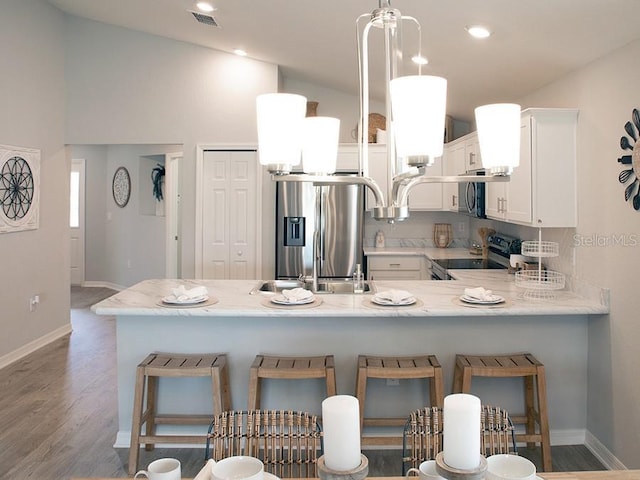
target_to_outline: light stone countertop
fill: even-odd
[[[390,246],[381,248],[369,247],[364,247],[363,251],[365,256],[424,256],[431,259],[474,258],[480,258],[479,255],[472,254],[468,248],[448,248],[426,247],[396,247]]]
[[[505,270],[455,270],[455,280],[443,281],[378,281],[372,282],[378,292],[394,289],[410,291],[418,300],[417,305],[404,307],[381,307],[370,302],[371,295],[337,294],[323,294],[315,295],[322,303],[313,307],[305,306],[283,307],[269,303],[270,294],[250,294],[251,290],[258,284],[258,280],[181,280],[161,279],[145,280],[91,307],[99,315],[149,316],[240,317],[366,317],[520,316],[529,315],[584,315],[609,313],[607,290],[592,289],[584,296],[565,290],[556,292],[556,299],[532,300],[523,298],[523,290],[515,285],[514,277]],[[219,301],[212,305],[190,308],[165,307],[161,305],[161,299],[181,284],[189,288],[199,285],[207,287],[210,297]],[[503,305],[490,307],[466,306],[459,299],[466,289],[480,286],[489,289],[507,299]]]

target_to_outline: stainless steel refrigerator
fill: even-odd
[[[314,234],[317,230],[318,278],[349,278],[353,275],[356,264],[363,264],[363,231],[364,191],[362,185],[336,185],[317,187],[308,182],[277,182],[276,247],[276,277],[280,279],[313,275]]]

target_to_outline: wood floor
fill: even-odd
[[[90,305],[113,294],[111,290],[100,288],[74,288],[71,295],[73,334],[47,346],[0,371],[0,480],[66,480],[73,476],[86,477],[127,477],[128,449],[113,449],[117,426],[115,339],[115,322],[113,318],[94,316],[89,309]],[[554,470],[563,471],[604,469],[584,446],[552,447]],[[140,465],[145,466],[154,459],[166,456],[178,458],[182,463],[183,477],[195,476],[203,464],[203,449],[157,449],[152,452],[141,451]],[[397,450],[364,451],[370,461],[370,476],[401,475],[401,452]],[[518,452],[540,465],[539,452],[522,448]]]

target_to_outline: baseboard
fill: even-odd
[[[81,286],[84,287],[100,287],[107,288],[118,291],[121,291],[127,288],[127,287],[114,284],[110,282],[98,281],[84,281]]]
[[[10,353],[0,357],[0,369],[1,369],[17,361],[41,348],[46,345],[72,332],[72,328],[71,323],[69,323],[25,345]]]
[[[598,460],[610,470],[627,470],[627,467],[593,435],[588,431],[586,431],[585,445]]]

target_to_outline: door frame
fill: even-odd
[[[195,279],[203,279],[203,217],[204,211],[203,207],[204,181],[203,175],[204,171],[204,152],[209,150],[226,151],[245,151],[249,150],[257,152],[257,145],[253,144],[196,144],[196,154],[195,225]],[[255,208],[257,213],[256,236],[256,265],[255,275],[257,279],[262,263],[262,243],[257,240],[262,238],[262,217],[261,213],[262,185],[262,170],[257,160],[255,164],[256,184],[256,197]]]
[[[85,211],[86,193],[85,189],[86,173],[86,160],[83,158],[71,159],[69,175],[74,171],[79,171],[79,190],[78,194],[79,208],[79,220],[78,235],[79,243],[77,251],[80,258],[79,261],[81,276],[79,285],[84,285],[86,278],[86,258],[85,245],[86,241],[85,237],[86,227]],[[71,242],[71,228],[69,225],[69,242]],[[69,281],[73,285],[77,285],[71,282],[71,276]]]
[[[165,278],[181,278],[181,242],[180,219],[180,175],[182,166],[183,152],[173,152],[165,155],[165,237],[166,244],[165,251]]]

